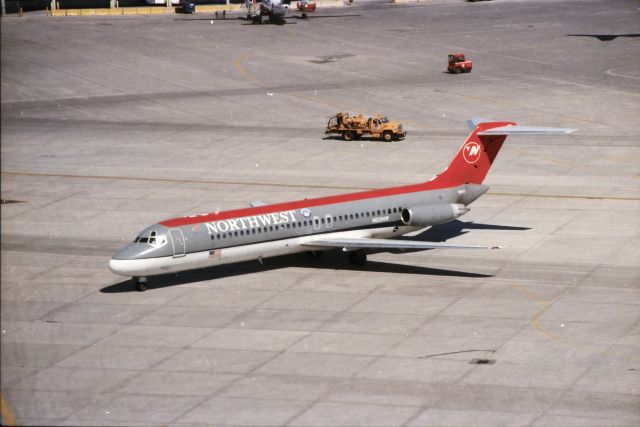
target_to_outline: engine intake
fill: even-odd
[[[401,213],[401,219],[404,224],[411,226],[419,226],[424,227],[444,223],[452,220],[468,212],[470,209],[461,204],[440,204],[436,205],[432,205],[420,206],[408,208],[404,208]]]

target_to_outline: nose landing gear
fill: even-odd
[[[349,260],[352,265],[361,266],[365,265],[367,260],[367,255],[365,252],[361,251],[354,251],[349,253]]]
[[[134,277],[135,288],[138,292],[142,292],[146,291],[147,287],[147,278],[145,277]]]

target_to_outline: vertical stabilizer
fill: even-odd
[[[499,122],[476,118],[468,120],[467,123],[471,130],[471,133],[447,168],[436,177],[435,181],[447,186],[455,186],[465,184],[481,184],[486,176],[507,136],[515,134],[540,135],[554,135],[572,133],[575,129],[540,127],[520,126],[512,122]]]
[[[480,132],[495,128],[502,128],[508,126],[515,126],[515,123],[509,122],[475,122],[474,119],[468,121],[469,125],[474,127],[463,145],[447,168],[434,179],[441,181],[446,185],[477,184],[482,183],[506,138],[506,134],[502,135],[479,135]]]

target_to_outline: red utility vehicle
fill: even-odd
[[[315,12],[316,8],[316,4],[315,2],[313,3],[303,2],[299,1],[297,5],[297,9],[302,12],[302,16],[301,14],[302,19],[307,19],[307,13]]]
[[[464,53],[456,53],[448,55],[448,67],[447,69],[449,73],[457,74],[462,72],[465,73],[471,72],[473,66],[472,61],[466,61]]]

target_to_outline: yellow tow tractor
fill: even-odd
[[[329,119],[325,134],[335,134],[339,135],[346,141],[351,141],[359,138],[363,136],[380,139],[386,142],[403,139],[407,133],[403,128],[402,124],[396,121],[390,120],[382,115],[366,118],[361,114],[351,116],[346,112],[340,112]]]

